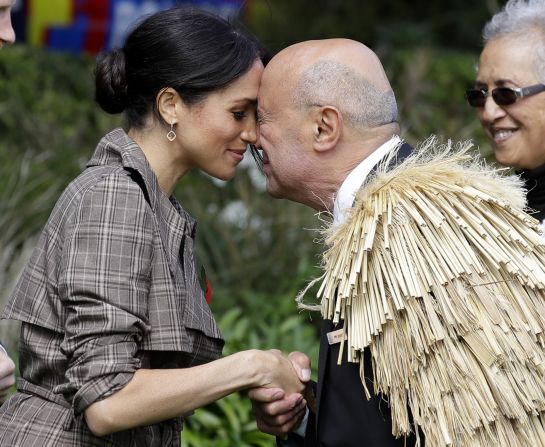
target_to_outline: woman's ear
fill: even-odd
[[[177,111],[177,105],[181,100],[180,96],[176,90],[170,87],[162,89],[157,95],[156,102],[157,109],[160,115],[164,121],[168,124],[177,124],[178,120]]]
[[[314,124],[313,146],[315,151],[322,152],[335,148],[340,138],[343,127],[343,119],[342,114],[335,106],[320,106],[314,118]]]

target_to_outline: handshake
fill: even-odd
[[[263,364],[268,371],[263,386],[251,389],[248,393],[259,430],[269,434],[282,437],[298,428],[304,419],[308,409],[315,411],[314,394],[310,386],[311,364],[309,357],[301,352],[292,352],[285,358],[278,349],[262,352],[267,355]]]

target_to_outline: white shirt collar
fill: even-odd
[[[333,224],[336,225],[343,223],[346,218],[346,210],[353,206],[355,195],[373,168],[378,163],[394,148],[398,145],[401,140],[399,136],[394,136],[389,140],[374,151],[350,172],[342,184],[334,200],[333,217]]]

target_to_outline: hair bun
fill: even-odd
[[[95,100],[106,112],[114,114],[123,112],[128,104],[127,84],[125,70],[125,57],[122,49],[117,49],[110,52],[105,52],[101,53],[97,56],[95,73]]]

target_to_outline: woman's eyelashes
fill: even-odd
[[[240,121],[242,121],[246,116],[246,112],[244,111],[234,111],[236,112],[232,112],[235,119],[235,120]]]

